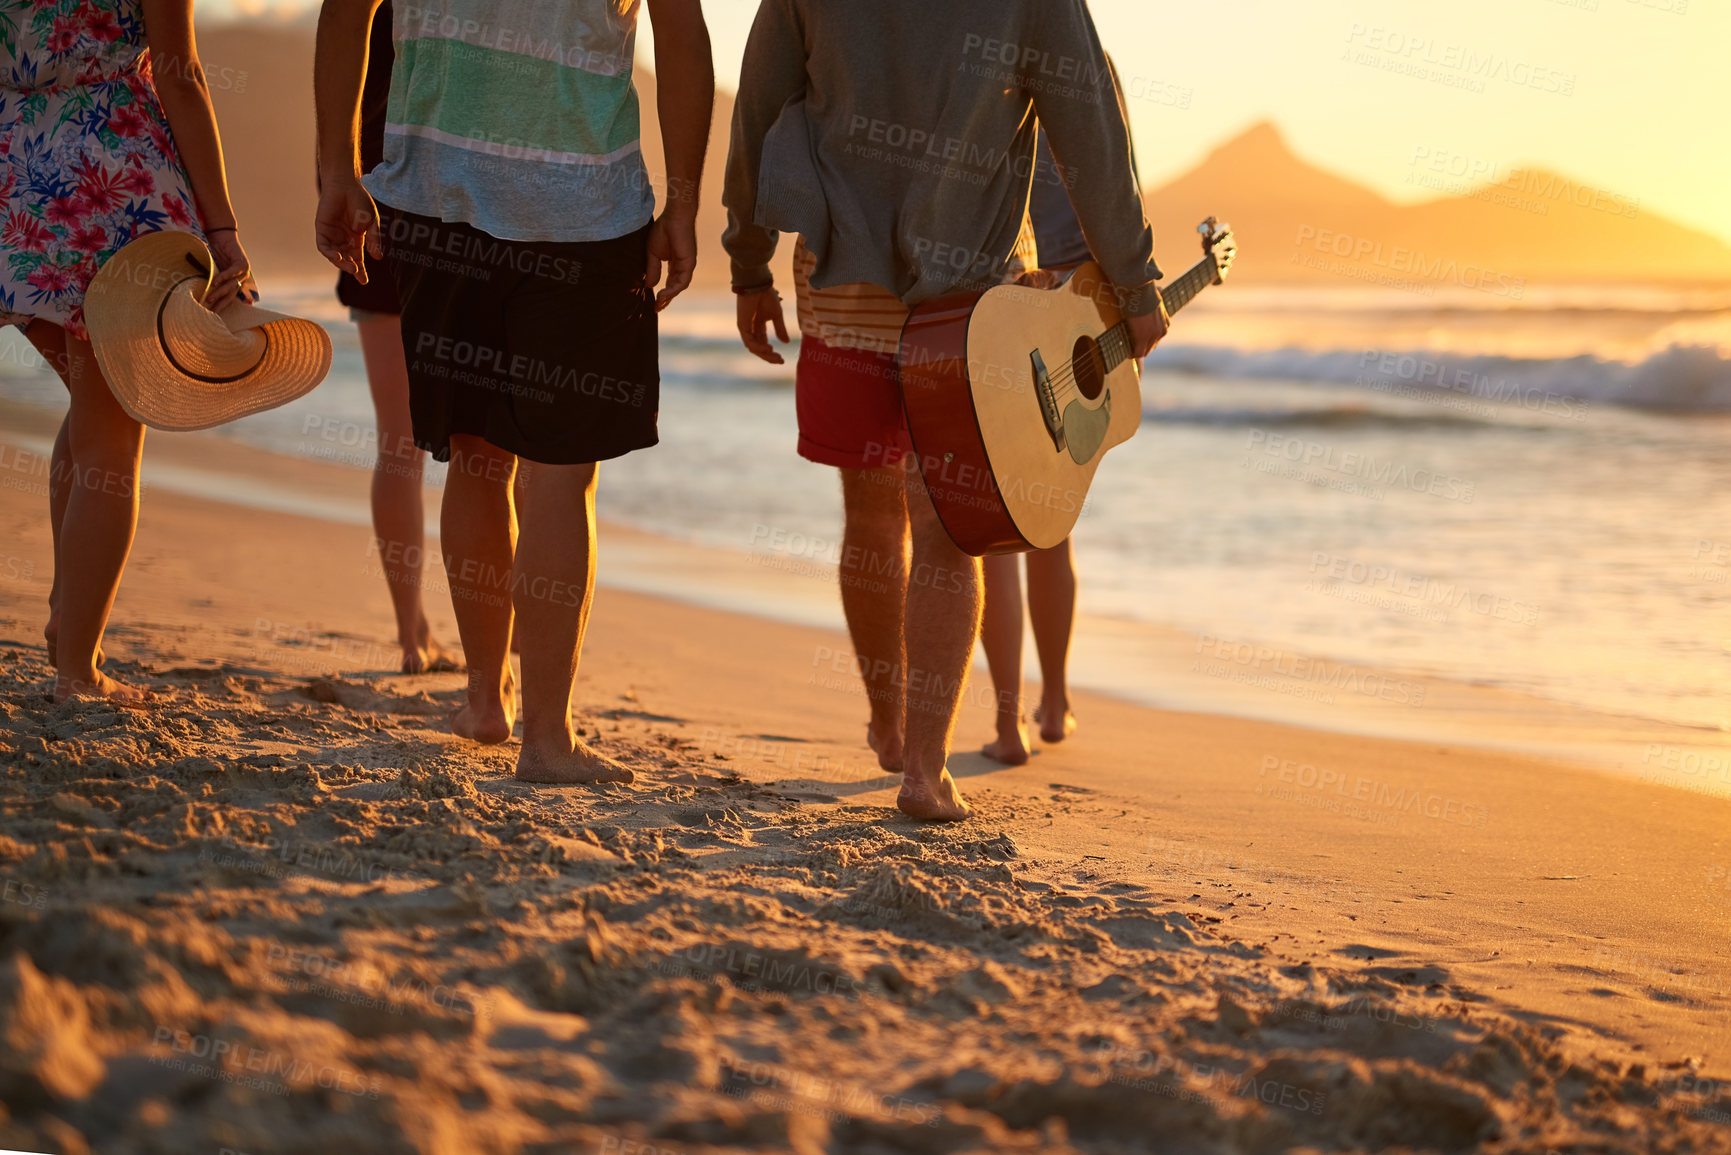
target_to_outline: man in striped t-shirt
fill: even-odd
[[[320,252],[364,282],[367,258],[388,255],[399,295],[415,444],[451,465],[440,523],[446,567],[470,675],[467,702],[451,719],[455,733],[484,743],[504,743],[513,733],[517,705],[508,656],[514,624],[522,634],[523,742],[516,773],[522,780],[557,783],[632,780],[630,771],[584,745],[573,730],[568,706],[591,597],[596,463],[655,444],[659,386],[656,313],[690,284],[696,258],[695,217],[713,99],[713,73],[700,0],[646,0],[654,24],[668,202],[660,217],[641,152],[639,110],[632,77],[639,0],[450,0],[393,6],[393,63],[382,163],[361,175],[355,137],[369,28],[379,0],[324,0],[316,64],[321,188],[317,227]],[[515,481],[522,535],[513,547],[511,490]]]

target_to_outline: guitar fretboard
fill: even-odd
[[[1207,286],[1213,284],[1218,274],[1218,266],[1214,255],[1208,255],[1169,285],[1161,287],[1161,295],[1169,315],[1176,314],[1189,303]],[[1126,320],[1114,327],[1099,339],[1098,345],[1105,362],[1105,371],[1109,373],[1128,360],[1133,348]]]

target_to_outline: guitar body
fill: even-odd
[[[1135,435],[1141,420],[1140,367],[1113,288],[1098,265],[1089,261],[1055,289],[1010,285],[932,300],[913,310],[903,330],[898,363],[905,413],[918,466],[943,525],[958,547],[975,556],[1050,548],[1065,541],[1078,519],[1104,453]],[[1160,292],[1169,314],[1175,314],[1208,285],[1221,284],[1237,253],[1231,230],[1211,216],[1199,226],[1204,258]]]
[[[975,555],[1046,549],[1064,542],[1075,525],[1105,451],[1133,437],[1142,418],[1138,363],[1131,357],[1109,371],[1090,347],[1123,319],[1100,267],[1089,261],[1053,290],[1011,285],[931,301],[914,310],[903,332],[900,363],[903,396],[913,447],[941,520],[960,549]],[[1041,395],[1043,384],[1057,409],[1064,444],[1055,439]]]

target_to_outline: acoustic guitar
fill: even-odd
[[[1004,284],[979,293],[955,294],[924,303],[913,311],[902,332],[899,361],[901,386],[914,452],[942,523],[959,548],[975,556],[1051,548],[1072,532],[1104,453],[1133,436],[1141,422],[1140,367],[1113,288],[1096,262],[1080,265],[1056,289]],[[1175,315],[1207,286],[1221,284],[1237,252],[1231,229],[1211,217],[1199,226],[1205,258],[1161,290],[1168,312]]]

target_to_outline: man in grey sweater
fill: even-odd
[[[1038,124],[1043,126],[1090,247],[1115,285],[1140,358],[1166,333],[1153,245],[1133,171],[1128,131],[1086,0],[878,0],[868,5],[826,0],[763,0],[747,45],[725,182],[726,236],[742,338],[752,353],[781,364],[765,329],[788,339],[769,263],[782,231],[799,234],[795,271],[803,336],[796,392],[802,456],[840,468],[846,520],[841,569],[842,601],[871,707],[868,739],[885,770],[905,772],[897,807],[918,819],[959,820],[970,813],[945,765],[981,617],[980,564],[950,542],[911,463],[896,374],[895,339],[909,308],[946,293],[988,287],[1022,271],[1033,246],[1026,226]]]

